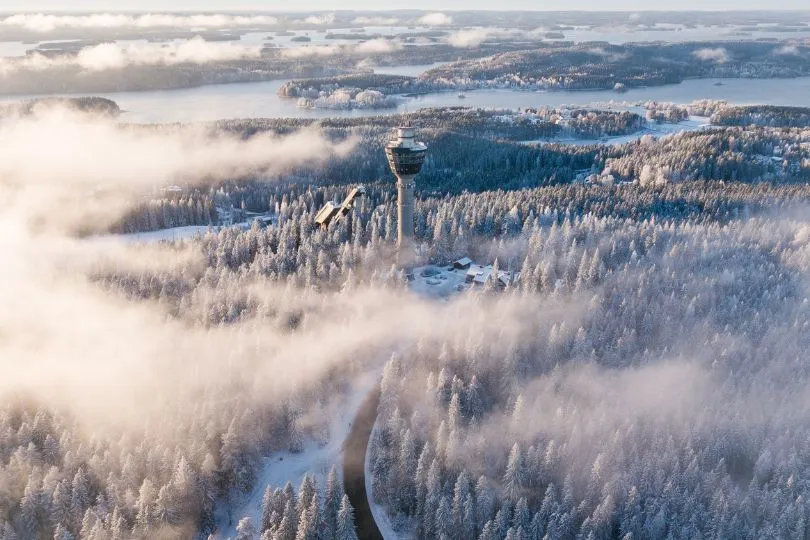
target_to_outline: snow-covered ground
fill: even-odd
[[[217,232],[223,228],[222,226],[215,226],[186,226],[162,229],[152,231],[126,234],[106,235],[95,237],[101,239],[114,239],[132,243],[153,243],[165,241],[169,242],[192,239],[204,236],[208,232]],[[253,221],[244,221],[230,226],[248,230],[251,226]]]
[[[412,291],[420,295],[434,297],[445,298],[464,290],[469,287],[466,283],[466,270],[454,270],[449,266],[427,266],[414,269],[414,279],[410,285]]]
[[[522,141],[521,144],[528,144],[543,145],[555,143],[569,144],[579,146],[593,145],[598,144],[615,146],[638,140],[647,135],[657,138],[681,132],[696,131],[704,129],[710,126],[710,119],[705,117],[698,117],[692,116],[688,120],[678,123],[666,123],[660,124],[652,122],[648,122],[646,127],[638,132],[626,135],[611,137],[606,137],[599,139],[580,139],[569,137],[559,137]]]
[[[255,524],[261,523],[262,501],[266,486],[281,487],[290,481],[297,489],[306,473],[315,476],[319,487],[325,487],[327,475],[334,464],[342,477],[343,445],[350,431],[352,424],[363,402],[379,379],[379,372],[371,371],[353,382],[352,391],[343,401],[333,407],[329,429],[329,441],[324,447],[310,441],[300,453],[282,452],[265,458],[263,468],[253,490],[231,510],[230,519],[224,509],[217,517],[218,539],[235,538],[236,526],[241,518],[250,516]],[[430,266],[416,269],[412,289],[416,293],[433,297],[447,297],[465,288],[466,271]],[[377,525],[386,540],[399,540],[384,510],[370,499],[369,502]],[[371,492],[367,447],[365,461],[367,494]]]
[[[486,265],[472,264],[470,260],[469,270],[455,269],[451,266],[438,266],[430,265],[414,269],[414,278],[410,284],[411,291],[422,296],[445,299],[476,286],[483,286],[490,277],[493,270],[492,265]],[[499,270],[498,275],[503,287],[519,279],[519,273],[515,273],[505,270]]]
[[[126,242],[141,243],[149,243],[165,241],[171,242],[179,240],[190,239],[203,236],[209,231],[216,231],[217,227],[205,226],[185,226],[183,227],[178,227],[145,232],[117,235],[116,236]]]
[[[236,526],[241,518],[249,516],[257,526],[261,521],[263,495],[267,487],[282,487],[289,481],[297,489],[306,473],[315,477],[319,488],[324,489],[329,471],[335,465],[342,480],[342,463],[343,445],[349,433],[353,421],[363,402],[379,379],[378,373],[367,373],[353,381],[352,391],[342,400],[336,400],[329,426],[329,442],[323,446],[311,441],[306,444],[303,451],[299,453],[284,452],[265,457],[263,469],[252,491],[243,501],[232,508],[230,523],[227,515],[218,515],[218,539],[224,539],[236,537]]]
[[[641,131],[627,135],[607,138],[602,140],[583,140],[571,141],[571,144],[581,145],[600,144],[612,145],[616,146],[637,140],[646,135],[657,138],[677,133],[696,131],[704,129],[710,125],[710,119],[703,117],[696,117],[692,116],[688,120],[678,123],[664,123],[660,124],[651,122]]]

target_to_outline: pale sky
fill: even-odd
[[[398,6],[410,9],[441,10],[476,10],[481,9],[514,10],[581,10],[604,11],[609,10],[626,11],[663,10],[786,10],[795,9],[810,10],[810,0],[773,0],[766,2],[758,0],[553,0],[412,0],[397,2],[378,0],[297,0],[293,2],[273,0],[52,0],[0,0],[0,12],[50,10],[64,11],[69,10],[118,11],[124,10],[145,11],[178,11],[235,10],[297,11],[310,10],[394,9]]]

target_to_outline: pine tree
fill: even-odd
[[[453,519],[452,510],[448,498],[444,496],[440,498],[438,506],[435,513],[435,529],[437,536],[441,537],[443,536],[449,539],[453,537]]]
[[[468,388],[466,401],[468,410],[468,415],[471,420],[475,420],[479,419],[483,416],[485,407],[483,396],[483,391],[477,376],[474,374]]]
[[[477,482],[475,489],[476,511],[476,525],[478,529],[483,529],[484,525],[494,517],[495,509],[495,497],[492,489],[486,477],[482,475]]]
[[[136,529],[139,534],[147,534],[151,529],[155,513],[154,504],[157,494],[151,481],[147,478],[143,482],[140,488],[138,498],[136,502]]]
[[[474,501],[472,495],[468,493],[465,498],[463,506],[463,514],[461,518],[460,528],[459,529],[461,538],[474,538],[476,531],[475,522],[476,524],[476,518]]]
[[[297,508],[297,495],[290,481],[288,481],[285,485],[283,489],[284,501],[284,508],[286,509],[287,504],[290,503],[292,504],[293,508]]]
[[[485,286],[485,290],[492,292],[493,291],[498,291],[501,287],[499,279],[500,270],[499,263],[498,259],[495,259],[489,277],[486,282]]]
[[[155,515],[158,520],[168,524],[175,524],[179,522],[178,517],[179,512],[178,511],[175,499],[168,485],[164,485],[159,491],[155,504]]]
[[[531,520],[532,517],[529,511],[528,503],[525,497],[521,497],[516,506],[513,518],[512,525],[516,530],[521,528],[524,532],[530,530]]]
[[[51,497],[51,505],[50,503],[51,514],[50,519],[52,524],[55,526],[60,523],[65,524],[69,523],[71,502],[70,491],[66,481],[62,480],[56,486]]]
[[[235,540],[254,540],[256,533],[255,527],[253,521],[250,517],[243,517],[239,522],[236,528],[237,534]]]
[[[263,532],[269,529],[273,526],[272,517],[275,511],[275,501],[273,489],[268,485],[265,490],[262,502],[262,512],[261,531]]]
[[[417,464],[416,447],[410,429],[406,429],[401,438],[399,459],[396,461],[399,468],[397,492],[399,494],[400,506],[405,512],[409,514],[413,512],[416,505],[414,483],[414,477],[416,474]]]
[[[426,502],[428,490],[428,476],[432,460],[430,456],[430,446],[427,442],[421,451],[417,466],[415,479],[416,489],[416,507],[415,518],[417,530],[417,536],[421,537],[425,537],[425,524],[428,520],[425,519],[426,515]]]
[[[497,533],[501,538],[505,537],[511,524],[511,510],[507,501],[505,502],[498,511],[495,516],[494,523]]]
[[[83,516],[86,509],[91,504],[92,500],[91,488],[90,483],[84,468],[82,466],[76,473],[73,478],[72,484],[71,505],[71,514],[74,516]]]
[[[497,534],[495,525],[494,525],[493,521],[487,521],[483,527],[481,533],[478,538],[478,540],[499,540],[500,536]]]
[[[288,500],[280,523],[276,532],[276,540],[295,540],[297,533],[297,527],[299,518],[295,511],[295,502],[291,500]]]
[[[54,533],[54,540],[75,540],[71,532],[60,523],[56,527]],[[0,536],[3,540],[7,540],[5,536],[0,531]]]
[[[463,470],[458,476],[454,488],[454,494],[452,502],[453,526],[456,531],[461,531],[464,525],[465,511],[465,504],[470,496],[471,490],[469,474]]]
[[[342,490],[339,479],[336,466],[333,466],[330,470],[327,480],[326,490],[325,494],[323,518],[325,530],[332,534],[337,530],[338,513],[340,509]]]
[[[354,512],[350,502],[348,496],[344,495],[341,501],[337,519],[337,528],[335,536],[335,540],[357,540],[357,536],[355,528],[354,516]]]
[[[40,527],[38,516],[40,504],[39,480],[35,474],[31,474],[29,477],[25,487],[23,496],[20,502],[19,523],[19,530],[23,536],[35,537]]]
[[[306,512],[309,508],[313,499],[316,495],[317,490],[315,480],[309,474],[305,474],[298,491],[298,499],[296,509],[296,513],[299,517]]]
[[[543,538],[544,534],[544,526],[540,512],[536,512],[531,522],[529,530],[529,538],[533,540],[539,540]]]
[[[513,501],[517,501],[521,495],[526,484],[525,470],[522,455],[518,443],[514,443],[509,458],[506,471],[503,480],[505,494]]]
[[[448,429],[450,433],[458,431],[461,427],[461,404],[459,394],[455,391],[452,395],[448,411]]]

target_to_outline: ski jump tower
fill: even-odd
[[[387,144],[385,150],[391,170],[397,178],[398,200],[398,247],[400,264],[404,266],[408,265],[413,256],[412,249],[412,243],[414,235],[414,202],[415,176],[420,172],[427,153],[427,146],[423,143],[415,140],[416,132],[415,128],[409,122],[404,126],[397,128],[396,137]]]

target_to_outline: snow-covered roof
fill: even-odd
[[[472,280],[474,284],[483,285],[490,279],[493,269],[492,265],[483,266],[479,265],[472,265],[465,275]],[[518,278],[519,274],[510,271],[500,270],[498,272],[498,280],[505,286]]]
[[[330,219],[333,213],[337,210],[338,206],[334,201],[328,201],[322,209],[318,213],[315,218],[315,222],[319,224],[323,224],[329,219]]]

